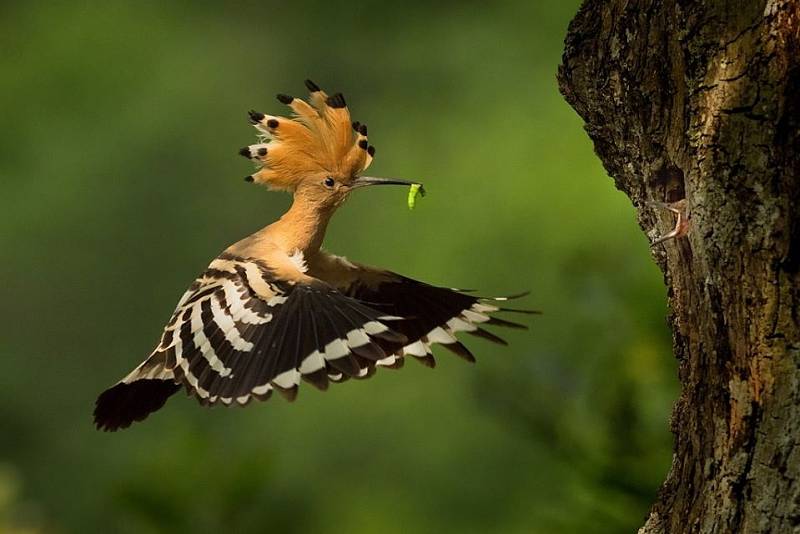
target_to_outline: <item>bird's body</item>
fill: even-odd
[[[294,400],[301,380],[325,390],[330,383],[371,376],[378,367],[399,368],[407,355],[432,368],[431,344],[439,343],[471,362],[474,356],[453,335],[462,330],[504,345],[505,341],[480,327],[481,323],[517,327],[522,326],[489,315],[502,309],[482,298],[412,280],[392,272],[355,263],[321,249],[329,219],[351,191],[362,186],[408,182],[363,177],[359,174],[368,166],[375,150],[366,143],[366,127],[353,122],[354,140],[348,111],[340,94],[329,97],[308,81],[312,106],[298,99],[279,95],[279,100],[292,106],[296,119],[274,118],[251,112],[251,120],[273,140],[242,149],[242,154],[264,165],[250,180],[293,192],[294,202],[288,212],[276,222],[225,249],[192,284],[180,300],[155,350],[143,363],[98,398],[94,416],[98,428],[109,430],[124,428],[159,409],[181,386],[205,405],[246,405],[253,399],[267,399],[274,391]]]

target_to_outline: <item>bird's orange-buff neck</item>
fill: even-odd
[[[327,226],[334,211],[332,207],[324,206],[300,196],[296,196],[290,208],[279,220],[265,228],[263,237],[270,241],[283,251],[289,254],[299,250],[307,257],[315,255],[322,246]]]

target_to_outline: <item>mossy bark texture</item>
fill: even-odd
[[[585,122],[585,127],[609,175],[636,207],[639,225],[650,237],[670,231],[674,216],[648,203],[686,200],[691,229],[688,236],[654,246],[653,253],[667,283],[674,348],[682,389],[671,420],[675,446],[672,466],[640,533],[800,533],[800,223],[800,0],[586,0],[570,25],[558,78],[562,93]]]

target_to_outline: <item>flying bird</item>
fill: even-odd
[[[329,219],[353,191],[375,185],[414,185],[409,181],[363,176],[376,151],[367,139],[367,125],[352,121],[343,94],[328,95],[308,79],[309,101],[281,94],[276,98],[294,112],[290,119],[251,111],[248,117],[259,133],[259,143],[240,149],[240,154],[256,163],[259,169],[244,180],[293,194],[292,207],[277,221],[228,247],[197,277],[179,301],[157,345],[147,359],[115,385],[104,391],[97,399],[93,418],[98,429],[112,431],[127,427],[161,408],[170,396],[183,388],[203,405],[246,405],[254,399],[265,400],[276,392],[291,401],[296,397],[301,380],[324,391],[332,383],[372,376],[378,367],[400,368],[408,356],[431,368],[436,364],[430,345],[437,343],[470,362],[473,355],[454,335],[462,331],[502,345],[506,341],[485,329],[485,325],[525,328],[520,324],[496,317],[495,312],[536,312],[501,307],[500,301],[516,297],[482,298],[466,292],[431,285],[385,270],[350,261],[321,249]]]

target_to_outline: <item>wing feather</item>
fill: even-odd
[[[327,389],[330,380],[339,381],[349,376],[358,377],[368,376],[375,361],[387,357],[378,342],[406,340],[382,322],[383,314],[321,282],[310,285],[292,284],[277,280],[268,267],[256,260],[223,255],[213,261],[183,295],[151,356],[120,382],[99,396],[95,416],[98,427],[113,431],[127,426],[161,407],[168,396],[182,386],[203,405],[246,405],[254,398],[264,401],[276,390],[290,400],[295,399],[301,379],[321,389]],[[159,399],[139,399],[138,394],[159,393]]]
[[[428,367],[436,366],[430,350],[431,344],[440,344],[467,361],[474,361],[474,355],[456,337],[457,332],[465,332],[498,344],[507,344],[503,338],[482,328],[483,325],[517,328],[528,328],[524,325],[493,316],[499,312],[539,313],[527,310],[505,309],[493,305],[493,301],[517,298],[525,294],[494,298],[486,298],[449,288],[435,286],[393,273],[351,262],[343,258],[322,252],[316,262],[309,265],[311,274],[330,283],[346,294],[389,316],[399,317],[403,320],[390,322],[392,329],[405,337],[406,341],[399,346],[384,342],[380,344],[386,355],[394,355],[399,359],[406,355],[410,355]],[[387,356],[382,365],[394,365]]]
[[[152,355],[114,387],[100,395],[94,417],[99,428],[110,430],[123,428],[155,411],[181,385],[202,404],[247,405],[252,399],[267,400],[275,390],[293,401],[303,380],[324,391],[330,383],[371,376],[378,367],[401,368],[407,355],[432,368],[436,363],[429,346],[437,342],[467,361],[476,360],[468,348],[455,337],[461,331],[504,345],[506,340],[482,328],[490,325],[525,329],[524,325],[496,317],[494,313],[523,311],[499,308],[488,299],[420,282],[397,274],[357,265],[335,256],[327,256],[328,266],[317,273],[311,264],[309,274],[320,281],[308,285],[279,281],[268,267],[257,260],[223,254],[184,292]],[[153,399],[137,398],[146,393],[159,395]]]

